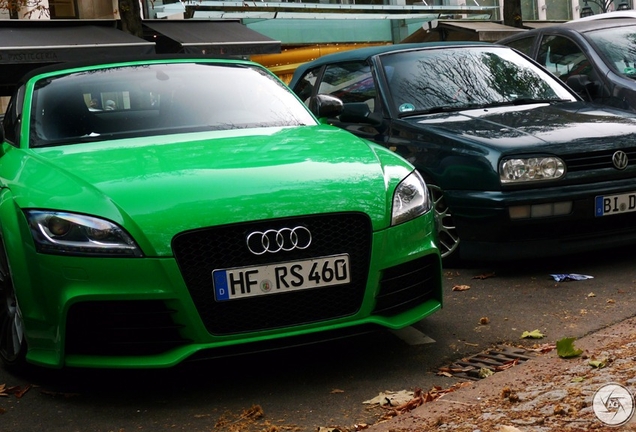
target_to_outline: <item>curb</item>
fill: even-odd
[[[636,420],[633,418],[619,428],[606,425],[598,419],[592,406],[592,400],[598,388],[609,383],[617,383],[626,387],[632,395],[636,394],[636,318],[631,318],[578,339],[574,343],[575,347],[583,350],[583,355],[570,359],[559,358],[555,349],[545,354],[540,354],[523,363],[478,381],[471,381],[464,386],[431,402],[425,403],[409,412],[370,426],[367,430],[371,432],[391,432],[424,431],[436,429],[454,431],[539,431],[636,430]],[[601,368],[592,367],[589,362],[594,359],[606,361],[606,366]]]

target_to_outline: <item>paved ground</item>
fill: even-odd
[[[636,318],[632,318],[574,341],[574,347],[584,351],[580,356],[568,359],[559,358],[555,349],[478,381],[469,382],[453,391],[448,392],[431,402],[424,403],[412,410],[365,429],[370,432],[396,432],[437,430],[442,431],[507,431],[537,432],[542,431],[636,431],[636,419],[632,418],[621,426],[609,426],[599,420],[593,408],[600,409],[592,401],[609,400],[600,393],[595,397],[597,390],[606,384],[615,383],[622,385],[629,393],[614,393],[621,398],[610,398],[615,404],[601,415],[610,415],[604,419],[611,422],[626,416],[633,404],[628,395],[636,394]],[[605,364],[602,368],[594,367],[598,362]],[[390,417],[390,408],[385,408]]]

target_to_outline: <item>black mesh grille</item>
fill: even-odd
[[[377,302],[374,311],[375,315],[392,316],[406,311],[440,295],[437,290],[440,278],[440,268],[439,261],[436,255],[431,255],[415,260],[384,270],[379,293],[376,298]]]
[[[190,342],[179,335],[181,326],[175,324],[172,317],[175,311],[166,307],[163,301],[99,301],[78,303],[72,306],[69,311],[67,320],[66,349],[66,354],[99,355],[111,355],[115,356],[132,355],[147,355],[158,354]]]
[[[175,237],[172,245],[175,256],[193,300],[208,331],[217,335],[254,331],[315,322],[354,314],[359,310],[365,290],[369,265],[372,229],[370,219],[365,214],[349,213],[311,216],[300,218],[272,220],[218,227],[183,233]],[[212,270],[252,265],[260,265],[326,256],[349,253],[351,273],[351,284],[217,302],[214,297],[212,278]],[[304,225],[312,234],[312,243],[306,250],[283,251],[256,256],[246,248],[246,238],[251,232],[291,228]]]
[[[603,169],[608,168],[615,168],[612,161],[612,156],[617,151],[613,148],[608,150],[601,150],[593,152],[587,152],[578,154],[564,155],[563,158],[569,172]],[[632,148],[630,149],[622,149],[627,155],[630,161],[636,161],[636,148]]]

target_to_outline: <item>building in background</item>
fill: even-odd
[[[253,0],[229,1],[205,0],[139,0],[144,22],[145,39],[156,43],[158,52],[184,52],[214,55],[240,55],[264,64],[285,80],[289,78],[298,64],[312,60],[327,53],[370,45],[431,40],[469,40],[494,41],[521,30],[501,25],[504,0],[309,0],[283,1]],[[632,9],[632,0],[521,0],[524,23],[550,21],[561,22],[587,15],[621,9]],[[118,0],[40,0],[39,6],[49,13],[24,8],[17,14],[20,19],[83,20],[119,20]],[[210,22],[210,26],[196,25],[189,26],[169,24],[177,20]],[[10,18],[8,11],[0,9],[0,20]],[[6,109],[6,99],[0,98],[0,113]],[[228,21],[226,26],[217,24]],[[246,34],[244,27],[252,31]]]

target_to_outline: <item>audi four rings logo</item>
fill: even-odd
[[[261,255],[267,252],[272,253],[276,253],[280,251],[291,251],[296,249],[301,250],[308,248],[312,241],[311,233],[305,226],[297,226],[293,228],[284,228],[276,230],[272,229],[264,231],[254,231],[247,236],[246,241],[248,249],[255,255]]]
[[[612,161],[614,165],[617,169],[622,170],[626,168],[628,164],[628,157],[626,153],[622,151],[616,151],[612,156]]]

